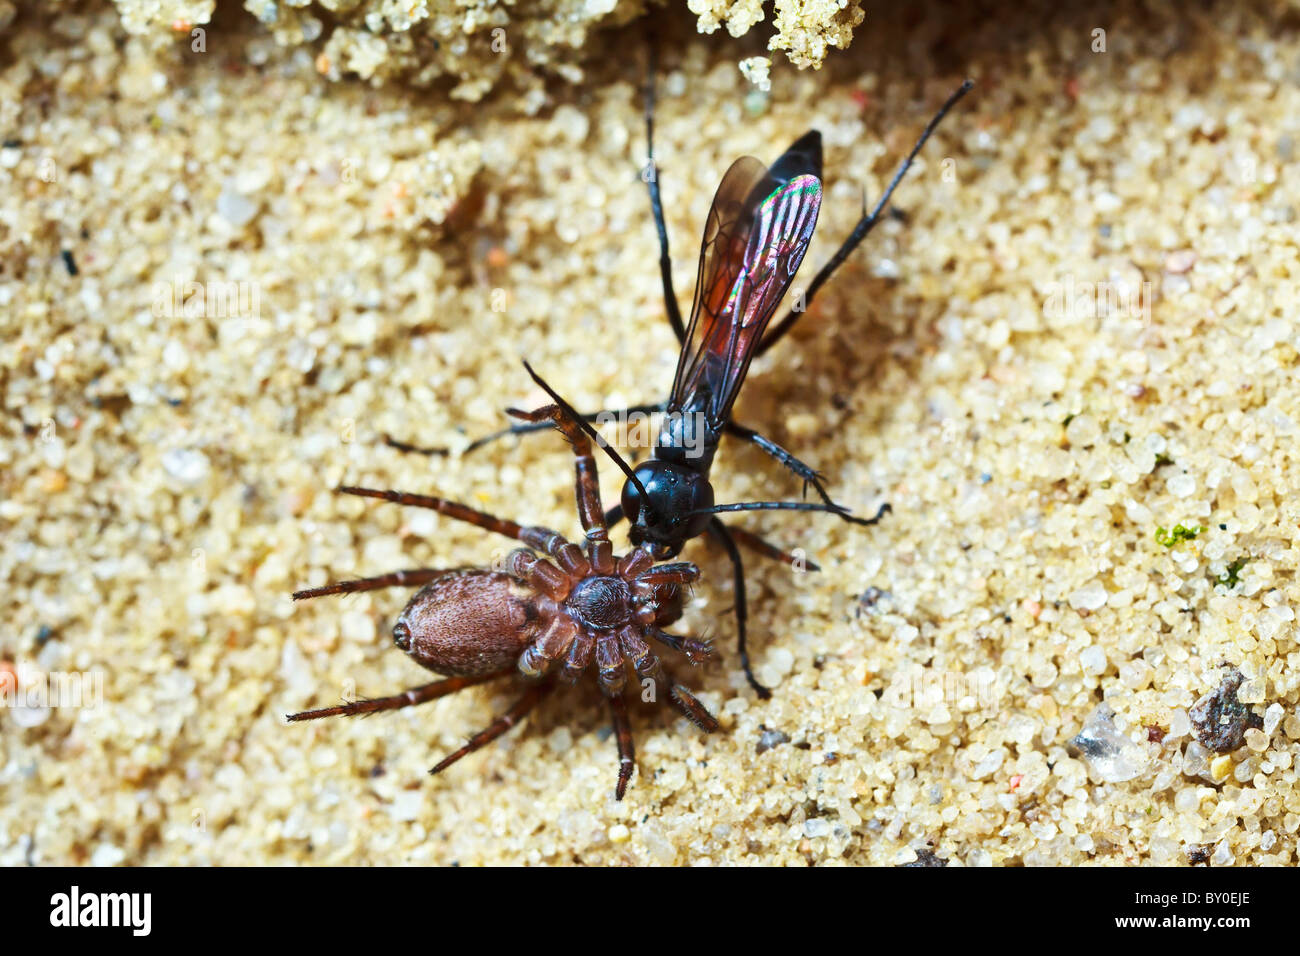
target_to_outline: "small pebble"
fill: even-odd
[[[201,482],[209,475],[210,463],[208,458],[202,451],[181,448],[165,451],[161,459],[164,470],[171,476],[183,484],[192,486]]]
[[[1069,742],[1106,783],[1118,783],[1133,779],[1145,771],[1148,764],[1148,757],[1130,738],[1115,727],[1113,710],[1104,703],[1097,706],[1080,732]]]
[[[1230,756],[1223,754],[1211,759],[1209,766],[1210,775],[1215,782],[1221,782],[1226,779],[1233,769],[1233,764]]]
[[[1108,595],[1104,586],[1099,580],[1093,580],[1070,594],[1069,601],[1071,607],[1084,610],[1097,610],[1106,604]]]
[[[1164,270],[1168,273],[1178,275],[1188,272],[1196,264],[1197,256],[1193,250],[1185,249],[1169,253],[1165,259]]]
[[[1284,714],[1284,710],[1281,704],[1275,702],[1266,709],[1262,726],[1263,733],[1267,736],[1271,737],[1281,723]]]
[[[805,836],[811,839],[824,837],[828,835],[831,829],[830,824],[825,818],[812,818],[805,821],[803,829]]]
[[[259,209],[259,205],[237,191],[232,181],[227,181],[217,199],[217,213],[234,228],[240,228],[252,221]]]
[[[1079,661],[1084,674],[1095,676],[1101,674],[1107,669],[1107,659],[1104,650],[1095,645],[1091,645],[1079,653]]]
[[[920,848],[913,853],[914,860],[898,864],[902,867],[911,868],[942,868],[948,865],[947,860],[940,857],[932,850],[928,848]]]
[[[101,843],[96,847],[91,856],[90,865],[94,867],[113,867],[121,865],[126,860],[126,854],[121,848],[111,844]]]
[[[1240,747],[1244,741],[1244,734],[1247,728],[1261,728],[1264,721],[1238,700],[1238,691],[1244,679],[1240,671],[1232,668],[1223,678],[1218,687],[1198,700],[1188,712],[1198,741],[1209,750],[1219,753],[1227,753]]]
[[[1213,777],[1210,769],[1211,753],[1197,741],[1191,739],[1185,747],[1183,754],[1183,771],[1185,775],[1211,781]]]
[[[789,742],[791,738],[785,733],[781,731],[768,729],[761,733],[755,749],[756,754],[761,754],[776,747]]]

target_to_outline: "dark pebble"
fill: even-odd
[[[1263,727],[1262,718],[1252,712],[1249,707],[1238,700],[1237,692],[1244,679],[1242,673],[1234,668],[1225,675],[1218,688],[1202,697],[1189,709],[1189,717],[1197,740],[1206,748],[1217,753],[1226,753],[1238,749],[1244,742],[1244,734],[1247,729]]]
[[[937,856],[932,850],[926,849],[921,849],[916,851],[917,857],[915,861],[900,865],[901,868],[915,868],[946,867],[948,864],[946,860]]]

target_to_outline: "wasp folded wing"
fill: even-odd
[[[804,258],[815,227],[821,201],[820,138],[811,133],[778,160],[771,172],[751,156],[739,159],[729,169],[717,191],[705,227],[691,319],[679,361],[669,409],[702,409],[712,424],[720,426],[727,418],[762,335]]]

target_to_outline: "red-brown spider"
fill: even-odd
[[[555,686],[557,674],[572,684],[596,661],[598,686],[610,702],[620,759],[615,799],[622,799],[634,768],[634,749],[624,692],[628,665],[657,699],[662,688],[673,706],[705,733],[717,729],[717,722],[699,700],[672,679],[650,646],[652,640],[682,653],[694,664],[713,653],[709,642],[670,634],[661,629],[681,616],[681,589],[696,581],[700,570],[688,561],[658,565],[647,546],[616,557],[609,541],[589,435],[601,440],[535,372],[533,376],[556,402],[533,412],[510,411],[530,423],[551,420],[570,442],[575,453],[577,507],[586,537],[581,547],[547,528],[520,525],[438,497],[356,487],[338,487],[339,492],[429,509],[521,541],[527,547],[510,552],[501,569],[409,570],[294,592],[294,600],[373,590],[396,585],[424,585],[403,610],[393,630],[396,643],[420,665],[446,678],[399,694],[289,715],[290,722],[401,709],[516,672],[531,684],[514,706],[429,771],[435,774],[510,730]],[[629,475],[631,470],[601,441],[602,446]]]

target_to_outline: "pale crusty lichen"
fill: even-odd
[[[507,76],[522,90],[536,90],[541,84],[540,70],[559,74],[574,83],[583,80],[582,52],[592,30],[625,24],[645,11],[643,0],[586,0],[576,5],[554,0],[537,0],[506,6],[491,0],[282,0],[245,0],[244,7],[284,46],[308,45],[316,52],[316,69],[333,80],[352,75],[376,84],[395,78],[423,86],[448,76],[456,80],[451,97],[475,102]],[[211,19],[215,0],[114,0],[127,30],[138,35],[206,28]]]
[[[865,16],[855,0],[777,0],[775,20],[777,31],[768,44],[770,50],[784,50],[792,63],[801,68],[820,66],[828,52],[828,48],[846,49],[851,42],[854,28],[862,22]]]
[[[741,61],[739,65],[740,71],[755,89],[765,93],[771,90],[771,80],[770,76],[771,60],[766,57],[752,57]]]
[[[852,39],[854,28],[861,23],[865,15],[857,0],[776,0],[774,22],[775,32],[768,41],[768,50],[785,50],[789,60],[799,68],[820,67],[830,48],[846,49]],[[740,37],[764,19],[763,3],[759,0],[688,0],[689,9],[697,15],[699,31],[710,34],[723,24],[732,36]]]
[[[376,84],[396,77],[421,86],[444,77],[455,77],[454,98],[477,102],[502,79],[509,76],[523,90],[539,87],[538,69],[558,74],[575,83],[583,80],[583,51],[592,32],[625,24],[646,12],[646,0],[581,0],[575,4],[557,0],[533,0],[506,6],[492,0],[244,0],[244,7],[284,46],[307,45],[316,51],[316,69],[333,80],[352,75]],[[820,66],[830,47],[846,48],[864,15],[856,0],[778,0],[769,50],[784,50],[792,63],[801,68]],[[126,29],[137,36],[207,29],[216,0],[114,0]],[[687,0],[701,33],[711,33],[724,23],[731,36],[742,36],[765,18],[760,0]]]

